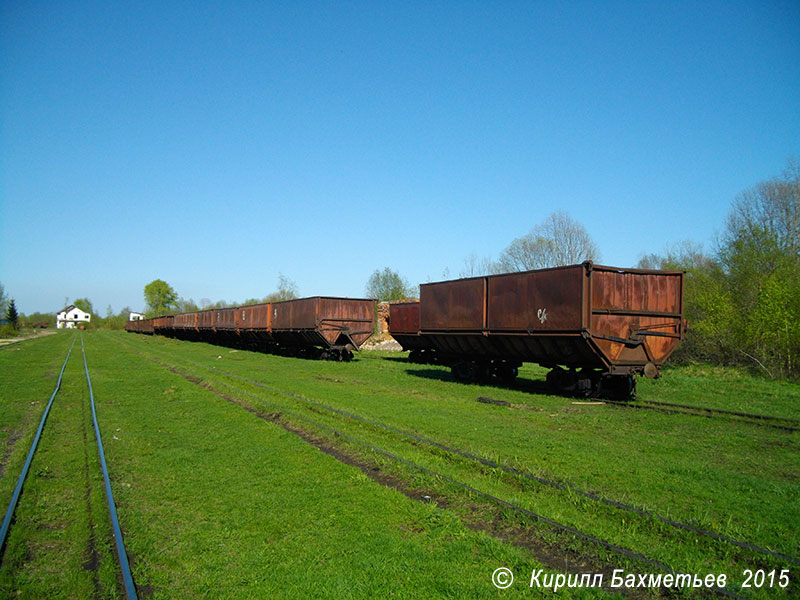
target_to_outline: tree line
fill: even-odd
[[[758,184],[740,194],[734,201],[721,234],[712,252],[706,253],[696,244],[686,242],[663,254],[649,254],[639,261],[639,266],[647,268],[678,269],[685,271],[685,313],[690,326],[686,341],[679,349],[677,358],[725,364],[748,365],[776,378],[800,376],[800,162],[791,160],[782,175]]]

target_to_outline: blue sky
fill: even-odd
[[[640,256],[691,238],[710,251],[734,197],[747,188],[780,173],[791,156],[800,157],[800,10],[798,2],[178,2],[159,2],[6,2],[0,5],[0,281],[23,313],[58,310],[66,298],[89,297],[97,310],[143,307],[143,287],[156,277],[166,280],[184,298],[234,301],[263,296],[275,289],[279,272],[295,281],[301,295],[361,296],[373,270],[389,266],[414,283],[456,276],[468,254],[493,257],[557,209],[582,222],[600,247],[603,264],[632,267]]]

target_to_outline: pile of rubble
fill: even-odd
[[[361,346],[361,350],[370,350],[393,351],[401,351],[402,347],[392,337],[387,334],[381,334],[377,335],[374,335]]]

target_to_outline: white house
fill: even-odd
[[[57,328],[75,328],[78,324],[90,322],[91,315],[72,305],[69,305],[57,314]]]
[[[141,313],[135,312],[130,312],[129,319],[129,321],[143,320],[145,317],[145,315]]]

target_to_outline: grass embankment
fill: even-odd
[[[411,499],[393,489],[377,484],[362,472],[323,453],[294,434],[157,365],[125,350],[111,334],[83,333],[112,483],[133,571],[143,597],[166,598],[487,598],[499,595],[489,580],[497,566],[534,568],[537,564],[526,551],[465,527],[454,512]],[[0,573],[0,593],[25,598],[114,597],[117,593],[113,559],[108,555],[111,539],[88,413],[88,399],[78,353],[73,353],[20,503]],[[27,408],[34,397],[46,400],[56,380],[28,388],[28,380],[44,379],[54,369],[56,373],[68,345],[66,336],[26,343],[31,355],[23,369],[17,357],[0,353],[0,375],[15,386],[4,386],[0,405],[24,431],[34,427],[43,406]],[[27,449],[27,433],[15,441],[7,436],[3,441],[11,450],[0,489],[0,500],[6,503]],[[531,596],[528,588],[510,589],[502,597]],[[252,354],[252,359],[271,361],[275,358]],[[147,349],[147,339],[134,342]]]

